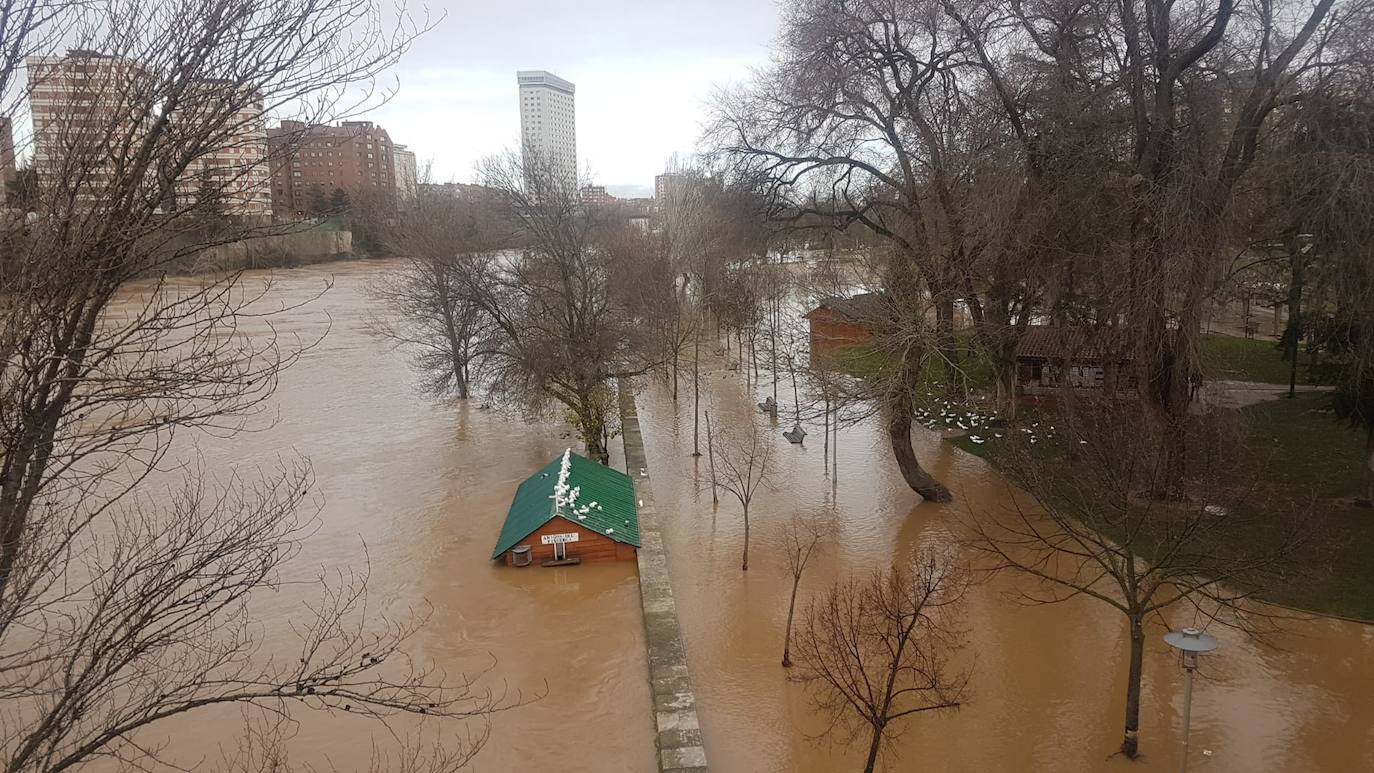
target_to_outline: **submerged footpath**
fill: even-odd
[[[654,705],[659,770],[663,773],[707,773],[708,769],[695,701],[689,678],[685,651],[666,562],[666,555],[657,520],[657,514],[631,382],[622,378],[618,383],[620,417],[627,473],[634,478],[642,546],[637,553],[639,582],[648,653],[649,673]]]

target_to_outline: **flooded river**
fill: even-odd
[[[549,569],[514,569],[495,565],[489,557],[517,484],[575,442],[560,425],[532,423],[470,404],[428,400],[417,394],[404,356],[367,333],[366,282],[390,264],[352,261],[276,273],[269,302],[289,306],[314,297],[332,276],[335,284],[318,299],[270,318],[278,333],[311,341],[328,330],[322,342],[286,371],[260,430],[225,438],[186,434],[177,441],[197,445],[210,471],[270,467],[278,456],[300,454],[311,459],[322,504],[319,526],[287,573],[308,578],[322,569],[361,567],[370,559],[373,607],[395,614],[432,606],[432,616],[411,649],[457,677],[459,670],[492,666],[485,683],[545,697],[493,719],[490,739],[474,764],[477,771],[574,770],[638,773],[654,769],[653,721],[636,571],[633,563]],[[300,710],[301,726],[288,747],[295,764],[331,765],[339,771],[366,769],[374,726],[352,716],[322,717]],[[242,725],[237,712],[205,712],[162,727],[174,759],[189,766],[216,761]],[[290,589],[255,600],[267,650],[294,647],[288,626],[304,599]]]
[[[278,273],[272,299],[287,305],[313,296],[332,275],[336,284],[319,299],[271,320],[279,331],[327,337],[286,372],[271,406],[274,425],[237,437],[189,436],[211,469],[251,468],[297,452],[312,459],[322,500],[321,525],[290,569],[301,574],[371,562],[374,594],[391,610],[432,605],[433,615],[417,642],[419,654],[454,672],[492,662],[491,683],[546,695],[534,704],[494,717],[490,740],[474,766],[479,771],[533,770],[648,773],[654,770],[653,722],[634,564],[520,570],[492,565],[490,551],[516,484],[571,443],[564,428],[417,396],[403,356],[367,334],[365,283],[388,263],[356,261]],[[788,582],[781,552],[781,528],[794,512],[827,507],[832,489],[816,429],[804,448],[778,441],[774,485],[755,502],[750,571],[738,568],[743,525],[737,508],[724,500],[715,513],[703,485],[707,460],[691,458],[691,404],[652,382],[639,397],[640,414],[709,761],[715,773],[857,771],[863,760],[808,740],[823,727],[779,665]],[[969,702],[956,713],[920,717],[908,725],[887,771],[1154,771],[1175,769],[1183,675],[1162,641],[1163,620],[1149,634],[1142,716],[1142,760],[1135,764],[1109,758],[1119,742],[1125,679],[1124,625],[1105,608],[1080,600],[1047,607],[1018,607],[1006,595],[1014,576],[973,588],[965,608],[975,662]],[[1326,620],[1308,623],[1270,649],[1220,631],[1221,650],[1204,661],[1192,709],[1195,771],[1349,771],[1374,769],[1374,628]],[[873,426],[843,430],[834,499],[838,531],[803,579],[802,599],[839,577],[888,565],[916,543],[951,541],[953,507],[995,508],[1007,503],[1007,485],[983,463],[923,432],[917,442],[922,459],[956,494],[955,505],[921,504],[903,484]],[[294,760],[354,771],[368,751],[367,726],[355,717],[303,717],[290,747]],[[206,712],[162,729],[174,758],[189,767],[213,758],[239,727],[233,716]],[[704,399],[719,422],[750,421],[752,402],[737,374],[716,369],[703,376]],[[298,601],[289,590],[258,603],[266,645],[287,644],[286,627]]]
[[[710,766],[714,773],[859,771],[865,749],[836,750],[807,739],[825,729],[822,720],[810,712],[802,686],[787,681],[780,662],[790,578],[782,550],[782,529],[793,513],[836,508],[836,536],[803,577],[802,599],[840,578],[889,565],[916,545],[952,543],[958,508],[993,510],[1008,506],[1009,485],[985,463],[918,429],[917,449],[922,462],[955,492],[953,505],[923,503],[905,487],[877,427],[867,424],[840,431],[838,477],[832,481],[823,460],[822,427],[814,425],[804,447],[791,446],[779,436],[788,419],[772,433],[778,442],[772,486],[753,503],[750,570],[740,571],[743,525],[738,506],[725,496],[713,511],[705,458],[692,459],[692,404],[655,384],[640,396],[640,414]],[[1050,606],[1022,606],[1008,598],[1018,578],[1008,574],[971,589],[964,612],[974,661],[968,701],[954,713],[919,716],[909,723],[885,769],[895,771],[1176,771],[1183,681],[1177,659],[1162,641],[1166,621],[1155,620],[1148,637],[1142,705],[1141,758],[1133,763],[1113,755],[1120,743],[1124,713],[1127,630],[1121,617],[1098,601],[1076,600]],[[1374,770],[1374,627],[1322,619],[1297,625],[1296,632],[1263,646],[1227,631],[1214,631],[1222,646],[1203,662],[1195,687],[1192,720],[1192,770],[1312,772]],[[765,389],[750,397],[738,373],[716,370],[703,378],[703,405],[722,426],[752,421]],[[1168,623],[1177,628],[1195,622],[1180,611]]]

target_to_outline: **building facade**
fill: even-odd
[[[228,117],[220,131],[221,137],[211,149],[191,161],[176,185],[177,209],[184,209],[207,196],[213,196],[222,214],[245,219],[265,219],[272,215],[272,206],[269,169],[267,159],[267,133],[261,100],[255,93],[244,93],[241,107]],[[219,100],[227,83],[206,81],[204,85],[204,100]]]
[[[85,50],[71,50],[67,56],[31,57],[26,60],[29,80],[34,144],[34,161],[39,187],[47,195],[59,190],[72,192],[74,201],[92,205],[106,195],[121,167],[123,149],[137,145],[142,127],[134,125],[125,95],[141,93],[140,85],[150,77],[134,60]]]
[[[531,156],[535,156],[547,163],[567,180],[575,180],[577,172],[576,150],[575,85],[545,70],[517,71],[520,103],[522,148],[528,162]]]
[[[387,201],[394,201],[397,187],[393,144],[386,130],[368,121],[345,121],[340,126],[308,125],[299,121],[287,120],[267,131],[271,174],[272,212],[277,219],[299,219],[325,213],[335,209],[340,198],[350,198],[369,192],[380,193]]]
[[[681,195],[687,182],[687,176],[674,172],[666,172],[655,177],[654,186],[654,195],[656,207],[661,210]]]
[[[580,188],[580,197],[581,203],[587,206],[609,206],[618,202],[617,198],[607,192],[604,186],[587,185]]]
[[[12,184],[16,174],[16,169],[12,122],[8,117],[0,116],[0,210],[7,206],[9,189]]]
[[[809,348],[811,363],[816,366],[828,365],[835,355],[870,342],[873,336],[871,330],[873,323],[882,317],[881,297],[875,293],[863,293],[850,297],[831,297],[822,299],[818,306],[805,314],[809,328]]]
[[[395,171],[395,188],[397,197],[406,200],[413,200],[417,192],[417,161],[415,153],[405,145],[395,144],[393,148],[393,163]]]

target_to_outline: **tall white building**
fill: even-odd
[[[522,146],[528,154],[532,152],[565,174],[567,179],[575,180],[577,172],[574,91],[575,85],[544,70],[517,71],[520,97]]]

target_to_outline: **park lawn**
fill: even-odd
[[[957,334],[954,353],[961,375],[962,384],[957,384],[952,393],[990,391],[995,388],[996,372],[992,361],[978,347],[972,334],[965,331]],[[890,353],[871,344],[856,344],[839,351],[835,359],[836,367],[851,376],[862,379],[875,377],[892,367],[893,359]],[[947,363],[932,349],[927,351],[921,362],[921,388],[938,393],[949,392],[946,382],[950,379]]]
[[[1283,538],[1277,511],[1265,513],[1263,503],[1273,503],[1276,508],[1311,506],[1314,531],[1306,543],[1284,563],[1279,581],[1266,583],[1257,594],[1261,599],[1316,612],[1374,620],[1374,511],[1350,505],[1350,500],[1364,491],[1365,477],[1362,433],[1339,422],[1330,414],[1327,395],[1300,392],[1298,398],[1269,401],[1240,410],[1244,440],[1237,468],[1246,479],[1235,483],[1258,482],[1257,493],[1249,499],[1247,516],[1254,516],[1256,527],[1242,533],[1243,543],[1232,533],[1226,544],[1206,545],[1203,551],[1218,555],[1232,549],[1261,550]],[[997,465],[1001,442],[994,439],[975,445],[966,437],[953,440],[956,445]],[[1055,454],[1053,443],[1041,443],[1036,453]],[[1146,540],[1137,546],[1147,559],[1151,547]]]
[[[1271,340],[1249,339],[1224,335],[1205,335],[1200,338],[1199,351],[1200,362],[1204,378],[1208,380],[1232,380],[1279,384],[1288,384],[1290,379],[1290,368],[1276,342]],[[1307,356],[1300,351],[1297,382],[1300,387],[1308,383],[1309,371]]]
[[[1366,475],[1363,433],[1337,420],[1331,412],[1327,395],[1300,392],[1298,398],[1268,401],[1244,409],[1247,455],[1262,477],[1278,489],[1312,503],[1318,531],[1313,541],[1295,556],[1297,566],[1286,582],[1265,591],[1264,597],[1272,601],[1309,610],[1374,620],[1374,509],[1354,507],[1349,501],[1365,492]]]

